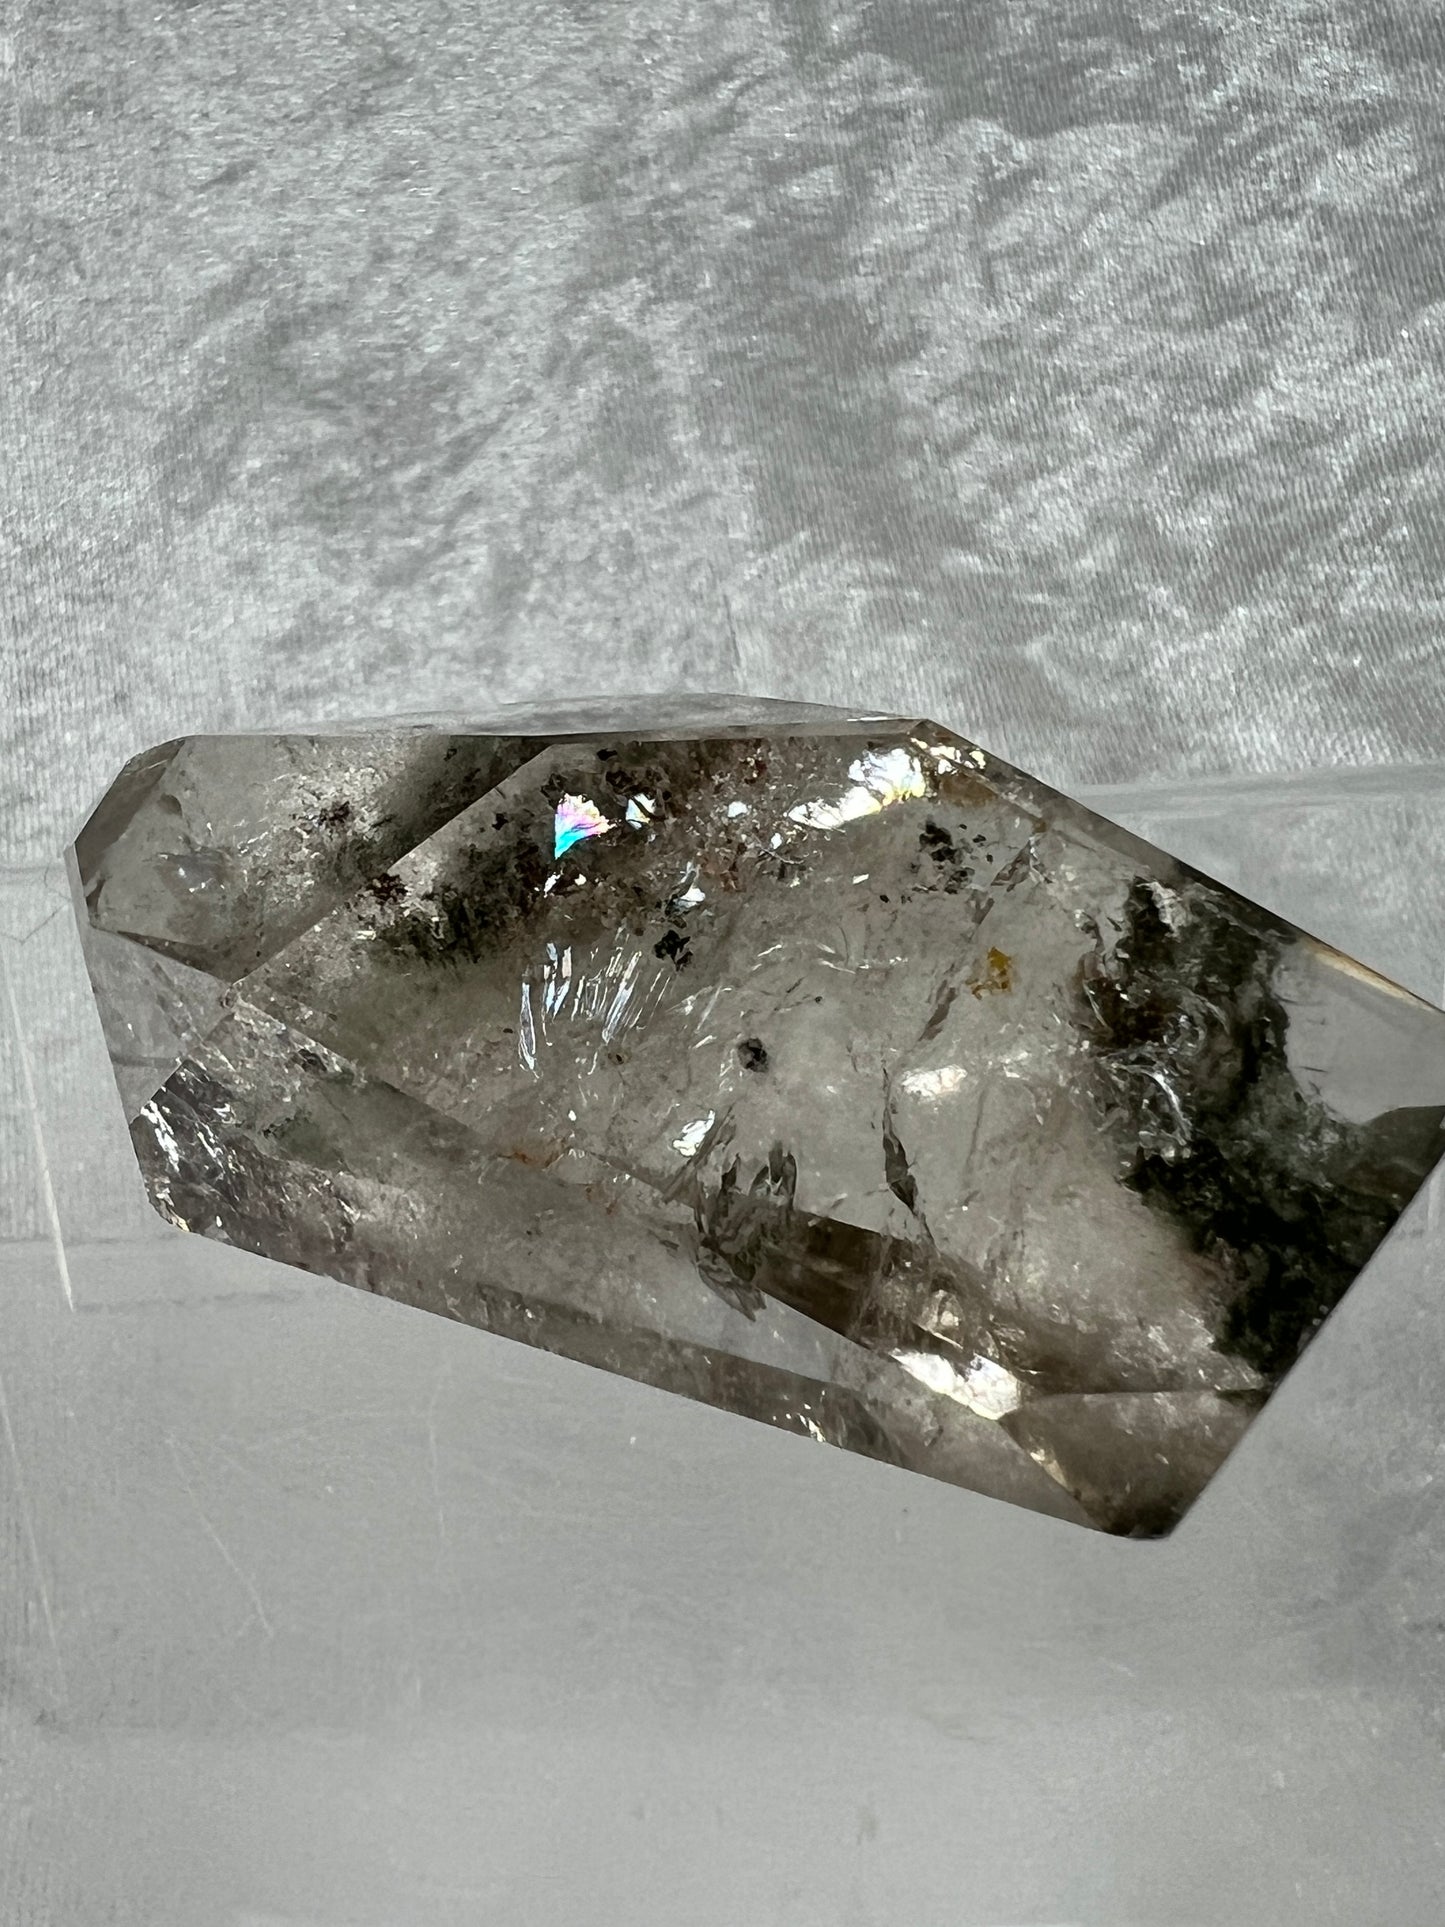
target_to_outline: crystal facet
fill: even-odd
[[[1445,1150],[1445,1013],[930,722],[702,699],[628,711],[516,712],[484,724],[177,740],[132,760],[76,840],[71,877],[108,1042],[150,1199],[171,1224],[840,1446],[1080,1523],[1141,1537],[1166,1532],[1194,1500]]]

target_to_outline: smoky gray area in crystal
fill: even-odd
[[[133,759],[76,838],[70,867],[86,954],[139,1163],[154,1206],[172,1225],[897,1466],[1115,1534],[1167,1533],[1213,1476],[1445,1150],[1445,1014],[932,722],[700,696],[175,741]]]

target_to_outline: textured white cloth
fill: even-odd
[[[1445,737],[1440,615],[1445,167],[1438,108],[1445,25],[1429,6],[961,4],[948,0],[726,7],[432,0],[14,0],[0,42],[3,286],[0,861],[41,856],[131,749],[181,731],[583,689],[700,686],[924,708],[1064,784],[1433,758]]]

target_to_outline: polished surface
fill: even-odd
[[[76,907],[118,1085],[152,1203],[169,1224],[895,1465],[1123,1535],[1167,1533],[1221,1465],[1445,1151],[1445,1013],[933,723],[700,700],[693,710],[552,719],[513,709],[501,723],[341,736],[192,738],[134,757],[86,823],[73,852]]]

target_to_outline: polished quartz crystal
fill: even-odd
[[[71,877],[108,1043],[150,1199],[173,1225],[829,1443],[1083,1524],[1138,1537],[1169,1531],[1236,1443],[1445,1150],[1445,1014],[931,722],[705,697],[282,736],[192,737],[128,763],[75,842]]]

